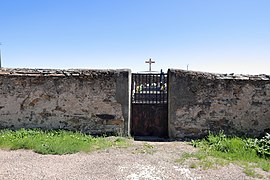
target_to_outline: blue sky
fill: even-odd
[[[144,62],[151,57],[156,62],[151,69],[156,70],[171,68],[180,69],[186,69],[188,63],[190,70],[204,71],[221,73],[270,74],[270,0],[265,0],[0,0],[0,37],[2,57],[2,66],[13,68],[17,67],[40,68],[85,68],[89,69],[104,68],[130,68],[134,72],[148,70],[148,66]]]

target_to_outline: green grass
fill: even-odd
[[[155,147],[155,146],[152,145],[148,143],[143,143],[143,145],[137,148],[136,149],[133,153],[137,154],[135,153],[144,154],[153,154],[157,151]]]
[[[246,168],[245,167],[243,172],[247,175],[254,178],[263,178],[263,176],[261,174],[257,173],[256,172],[254,169],[247,167]]]
[[[200,151],[196,153],[182,153],[184,154],[180,158],[175,161],[182,164],[186,163],[184,162],[188,162],[188,165],[191,168],[201,168],[205,170],[212,168],[217,168],[219,165],[222,166],[229,164],[229,161],[227,161],[221,158],[217,158],[212,156],[205,152],[201,151]],[[191,160],[191,162],[189,162],[187,161]]]
[[[228,137],[222,133],[216,135],[210,134],[204,139],[192,141],[192,146],[199,148],[199,151],[195,153],[184,153],[181,158],[178,159],[177,162],[182,163],[188,162],[192,158],[190,166],[194,168],[199,167],[205,169],[214,168],[218,166],[223,166],[232,163],[236,164],[243,167],[245,173],[249,176],[261,178],[263,176],[255,172],[255,168],[259,168],[265,171],[270,172],[270,157],[266,155],[269,152],[262,153],[257,151],[258,148],[254,148],[254,146],[250,146],[250,141],[254,142],[249,139],[244,139],[237,137]],[[263,144],[264,150],[267,145]],[[194,161],[197,163],[194,166]]]
[[[69,154],[79,152],[81,151],[86,152],[103,149],[111,147],[126,147],[129,145],[128,141],[124,138],[118,137],[112,138],[98,137],[94,137],[81,133],[77,132],[73,132],[61,130],[42,131],[37,129],[30,130],[21,129],[17,131],[5,130],[0,130],[0,148],[3,149],[13,150],[22,149],[29,149],[41,154]]]

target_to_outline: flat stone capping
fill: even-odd
[[[22,76],[54,76],[58,77],[61,76],[65,77],[72,76],[76,77],[77,76],[89,76],[94,77],[102,75],[102,76],[110,75],[117,73],[124,72],[130,72],[130,70],[128,69],[65,69],[34,69],[22,68],[24,69],[18,68],[13,69],[11,68],[1,68],[0,71],[0,75]]]
[[[239,74],[235,74],[233,73],[227,74],[211,73],[207,72],[191,71],[176,69],[170,69],[171,72],[175,73],[180,72],[185,74],[189,76],[195,76],[199,78],[200,77],[202,77],[208,79],[225,79],[246,80],[270,80],[270,75],[262,74],[257,75]]]

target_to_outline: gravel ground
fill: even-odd
[[[235,179],[239,180],[244,179],[256,179],[247,176],[243,173],[243,169],[235,165],[231,164],[225,167],[221,167],[217,169],[204,170],[198,169],[192,169],[187,166],[176,163],[175,160],[180,157],[183,152],[192,152],[196,151],[193,147],[183,142],[149,142],[145,145],[146,142],[137,141],[133,141],[133,147],[117,149],[115,148],[89,153],[79,153],[68,155],[41,155],[28,150],[24,150],[10,151],[0,150],[0,180],[11,179],[23,179],[27,180],[38,179],[96,179],[100,180],[105,179],[125,179],[130,180],[149,179],[153,180],[168,179],[181,179],[185,180],[194,179],[226,179],[231,180]],[[270,173],[263,172],[265,179],[270,177]]]

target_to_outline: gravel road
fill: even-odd
[[[225,167],[221,167],[217,169],[204,170],[198,169],[193,169],[175,162],[176,159],[180,157],[183,152],[194,152],[196,149],[184,142],[152,142],[132,141],[133,146],[126,148],[112,148],[105,150],[88,153],[79,153],[68,155],[41,155],[28,150],[20,150],[12,151],[0,150],[0,180],[11,179],[29,180],[36,179],[95,179],[100,180],[121,179],[132,180],[147,179],[151,180],[172,179],[186,180],[207,179],[211,180],[220,179],[228,180],[255,179],[244,174],[242,168],[232,164]],[[270,173],[263,172],[265,179],[270,177]]]

